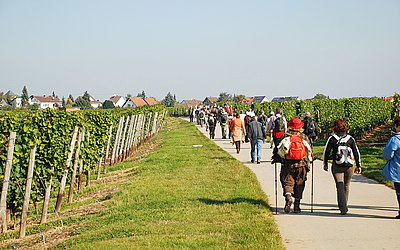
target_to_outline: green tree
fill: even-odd
[[[62,100],[62,107],[66,107],[65,97],[63,95]]]
[[[168,93],[162,102],[163,102],[165,106],[169,107],[173,107],[174,106],[176,102],[176,98],[174,94],[174,97],[169,91]]]
[[[244,96],[245,98],[245,95],[240,94],[238,95],[234,95],[233,100],[233,102],[238,103],[239,103],[239,101],[243,99]]]
[[[145,92],[143,89],[142,92],[137,94],[137,97],[141,97],[145,98],[146,96]]]
[[[317,93],[319,94],[317,94],[312,98],[315,99],[329,99],[329,96],[327,96],[323,94]]]
[[[126,97],[126,99],[129,99],[131,97],[133,97],[131,96],[133,95],[128,93]]]
[[[227,92],[223,92],[219,94],[218,101],[221,102],[232,102],[233,99],[231,94],[228,94]]]
[[[28,87],[24,86],[22,92],[22,97],[21,95],[22,99],[21,101],[22,107],[23,107],[27,106],[29,103],[29,97],[28,93],[27,88]]]
[[[73,106],[78,107],[85,109],[92,109],[93,107],[91,105],[90,100],[90,96],[86,90],[84,94],[84,95],[76,100]]]
[[[110,109],[115,108],[114,104],[113,102],[109,100],[105,100],[102,104],[102,108],[105,109]]]

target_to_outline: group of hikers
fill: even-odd
[[[227,105],[223,106],[203,107],[190,109],[190,121],[206,127],[209,132],[210,139],[215,139],[215,128],[219,122],[223,139],[231,139],[231,144],[236,146],[236,154],[240,153],[241,143],[250,142],[251,148],[251,162],[261,164],[261,152],[262,146],[269,136],[270,147],[274,149],[271,164],[281,163],[280,181],[282,185],[285,201],[284,212],[289,214],[293,203],[293,213],[301,213],[300,205],[307,178],[307,174],[310,170],[310,166],[316,158],[313,149],[313,142],[317,140],[320,133],[319,127],[308,111],[304,115],[304,119],[294,118],[288,123],[284,117],[282,108],[276,108],[275,113],[271,112],[269,118],[262,110],[257,117],[254,111],[254,106],[246,112],[241,111],[237,113],[233,112],[232,106]],[[350,182],[354,173],[362,173],[360,152],[354,138],[348,134],[348,127],[344,120],[339,119],[334,121],[331,128],[332,134],[327,140],[323,155],[323,169],[328,172],[328,161],[332,159],[331,170],[336,186],[338,207],[341,215],[346,215],[348,211],[348,202]],[[381,174],[387,179],[394,182],[398,203],[400,207],[400,116],[394,122],[396,132],[393,133],[383,152],[383,157],[387,162]],[[400,210],[395,218],[400,219]]]

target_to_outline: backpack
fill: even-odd
[[[250,116],[248,115],[246,115],[244,119],[244,122],[246,126],[250,123]]]
[[[214,118],[212,117],[210,117],[208,121],[209,126],[214,126],[215,125]]]
[[[278,146],[278,153],[282,158],[287,159],[300,160],[306,158],[307,154],[307,150],[310,150],[309,144],[303,140],[304,139],[299,136],[295,135],[289,137],[285,137]]]
[[[305,127],[304,133],[307,135],[314,133],[316,129],[314,120],[310,119],[306,119],[308,120],[305,120],[304,125],[304,129]]]
[[[277,131],[281,131],[285,129],[283,117],[281,115],[279,118],[278,116],[274,122],[275,123],[274,130]]]
[[[344,137],[340,137],[336,134],[332,136],[337,140],[337,150],[335,155],[334,160],[337,165],[339,165],[347,167],[352,167],[354,164],[354,157],[353,152],[349,144],[349,140],[351,139],[351,135],[347,135]]]
[[[227,120],[225,115],[221,115],[220,119],[221,123],[225,124]]]
[[[266,124],[267,119],[266,116],[260,116],[259,119],[259,123],[260,121],[262,125],[265,126]]]
[[[200,113],[199,111],[199,118],[202,119],[204,118],[205,114],[202,110]]]

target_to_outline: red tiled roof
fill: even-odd
[[[208,99],[211,103],[215,103],[218,102],[218,98],[216,97],[206,97],[205,100]]]
[[[44,102],[53,103],[61,103],[61,101],[59,99],[52,96],[33,96],[42,103]]]
[[[145,101],[143,97],[131,97],[127,100],[131,100],[136,106],[137,107],[148,105],[146,101]]]
[[[184,102],[186,106],[190,107],[195,106],[201,105],[202,103],[202,101],[198,100],[183,100],[182,103]]]
[[[248,103],[252,103],[254,98],[255,97],[244,97],[238,102],[243,103],[245,101]]]
[[[153,98],[151,97],[149,98],[144,98],[146,103],[151,106],[151,105],[155,105],[159,103]]]

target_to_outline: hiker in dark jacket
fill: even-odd
[[[210,139],[214,139],[215,135],[215,127],[217,122],[216,118],[215,118],[213,113],[212,112],[209,116],[208,120],[209,132]]]
[[[311,118],[311,114],[310,112],[306,112],[305,115],[305,117],[303,121],[304,125],[303,130],[304,128],[304,134],[306,134],[312,143],[318,139],[319,131],[320,133],[317,123]]]
[[[332,166],[331,170],[336,184],[338,206],[343,216],[348,212],[348,202],[350,181],[355,171],[354,161],[357,167],[356,173],[361,174],[361,165],[360,154],[354,138],[347,134],[348,129],[345,121],[341,120],[335,120],[331,129],[335,134],[329,137],[325,146],[323,157],[324,165],[324,170],[328,172],[328,160],[332,160]],[[349,152],[350,154],[346,153],[342,155],[337,153],[343,150]],[[344,159],[345,155],[348,155],[346,162],[340,163],[342,158]],[[348,146],[351,150],[351,152],[346,149]],[[339,151],[339,145],[342,149]]]
[[[257,164],[260,164],[261,156],[261,150],[263,141],[266,139],[266,132],[263,128],[261,123],[257,121],[256,120],[255,116],[251,116],[251,121],[248,126],[249,129],[247,134],[246,135],[246,141],[250,140],[251,144],[251,162],[253,163],[255,162],[256,154],[256,149],[257,151]],[[256,148],[257,145],[257,150]]]
[[[302,134],[304,123],[298,118],[293,118],[289,124],[289,128],[286,133],[282,137],[281,144],[276,147],[280,148],[285,141],[284,139],[288,137],[297,136],[301,138],[305,142],[304,144],[306,152],[306,156],[304,158],[295,160],[296,159],[287,159],[286,157],[282,157],[282,163],[281,168],[280,179],[283,189],[283,194],[285,198],[285,204],[284,211],[289,214],[293,201],[292,197],[296,198],[295,199],[294,204],[294,213],[301,213],[300,205],[307,178],[307,173],[310,169],[309,166],[314,158],[314,154],[311,147],[311,144],[307,136],[303,132]]]

